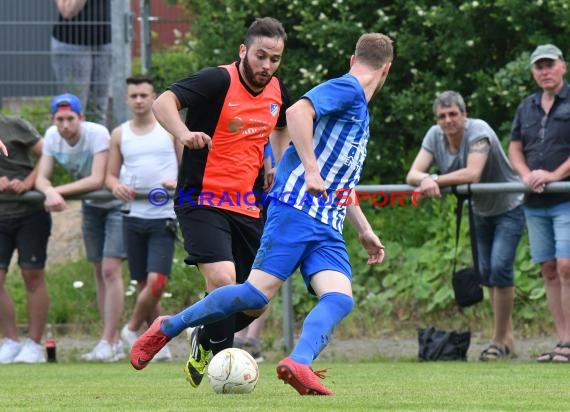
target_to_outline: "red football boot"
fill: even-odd
[[[325,378],[324,372],[327,370],[314,371],[310,366],[301,364],[294,361],[289,357],[285,357],[276,367],[278,378],[290,385],[301,395],[333,395],[334,393],[323,385],[319,380]]]
[[[130,360],[133,367],[138,370],[145,368],[157,353],[169,342],[171,338],[165,335],[160,328],[162,322],[169,318],[166,316],[162,316],[155,319],[155,320],[147,330],[136,340],[131,349],[130,356]]]

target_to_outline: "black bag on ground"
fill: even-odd
[[[468,196],[457,194],[454,186],[452,190],[457,195],[456,216],[456,237],[455,254],[452,275],[452,284],[454,291],[456,303],[461,307],[467,307],[483,301],[483,290],[480,283],[480,275],[478,267],[478,255],[476,235],[476,229],[473,215],[470,185],[468,185]],[[461,219],[464,200],[468,200],[469,223],[472,257],[474,266],[456,270],[457,252],[460,233]]]
[[[418,328],[419,359],[425,361],[448,360],[467,360],[467,351],[469,347],[471,334],[470,331],[463,332],[439,330],[432,326],[425,328]]]

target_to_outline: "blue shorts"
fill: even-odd
[[[151,272],[162,274],[167,276],[170,275],[175,248],[176,232],[176,224],[174,219],[158,218],[160,219],[148,219],[124,216],[123,219],[123,230],[125,250],[127,254],[128,263],[131,279],[139,281],[145,281]]]
[[[337,231],[330,226],[316,220],[304,212],[280,202],[274,202],[268,209],[267,219],[261,240],[261,244],[252,268],[261,270],[285,281],[299,268],[310,293],[315,294],[310,284],[310,279],[314,274],[326,270],[336,271],[345,274],[350,281],[352,281],[352,272],[346,247],[342,234]]]
[[[539,263],[552,260],[559,258],[570,258],[570,202],[564,202],[555,205],[541,208],[529,207],[524,208],[526,217],[532,258],[534,262]]]
[[[511,210],[502,214],[493,216],[474,216],[476,228],[479,268],[481,276],[481,283],[488,287],[497,287],[502,288],[514,286],[514,272],[513,268],[515,260],[517,247],[524,231],[524,215],[521,205]]]
[[[120,212],[120,205],[109,209],[92,206],[82,202],[82,229],[87,258],[87,260],[96,263],[100,262],[106,257],[125,258],[125,254],[123,245],[122,222],[122,216]]]

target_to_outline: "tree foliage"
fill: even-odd
[[[272,16],[282,21],[289,35],[284,58],[279,74],[296,98],[319,82],[345,73],[356,40],[361,33],[376,31],[385,33],[394,38],[396,55],[390,76],[381,94],[370,103],[372,137],[363,182],[386,183],[401,182],[425,132],[433,122],[431,104],[436,94],[447,89],[457,90],[465,97],[470,115],[484,119],[492,125],[504,140],[508,140],[509,126],[520,98],[535,89],[528,66],[528,56],[537,44],[552,42],[564,50],[570,50],[570,4],[565,0],[476,0],[472,1],[384,0],[371,2],[362,0],[213,0],[177,0],[188,10],[191,17],[192,35],[187,47],[198,67],[221,64],[235,58],[245,30],[255,17]]]
[[[530,74],[529,55],[538,44],[553,43],[570,54],[570,3],[566,0],[475,0],[471,1],[393,0],[272,0],[170,0],[185,7],[190,16],[192,31],[182,38],[176,50],[186,52],[193,68],[223,64],[235,59],[246,29],[255,17],[272,16],[283,22],[289,36],[279,75],[286,83],[295,99],[320,81],[345,74],[357,38],[364,32],[384,32],[394,40],[395,56],[390,75],[382,91],[369,105],[371,116],[371,138],[361,183],[381,184],[402,183],[425,133],[434,122],[432,103],[436,95],[445,90],[456,90],[464,96],[470,116],[484,119],[494,127],[505,146],[508,142],[511,121],[521,99],[536,89]],[[454,249],[454,217],[450,198],[440,202],[431,202],[421,207],[396,210],[368,209],[367,213],[374,226],[380,228],[390,257],[384,264],[373,268],[367,266],[355,236],[349,229],[345,234],[354,265],[354,291],[361,307],[402,320],[423,318],[427,315],[452,310],[453,300],[450,282],[452,253]],[[517,316],[521,327],[529,320],[549,317],[536,311],[536,300],[544,301],[544,292],[537,268],[529,259],[528,240],[524,237],[518,251],[516,271],[517,293]],[[461,241],[460,264],[469,264],[468,239],[464,230]],[[487,304],[469,310],[472,319],[491,317]],[[296,295],[295,305],[303,311],[306,301]]]

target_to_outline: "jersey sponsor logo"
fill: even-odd
[[[230,132],[234,133],[241,129],[242,128],[244,123],[242,119],[241,118],[236,116],[236,117],[233,118],[229,120],[229,122],[228,127]]]
[[[255,136],[264,137],[269,136],[272,129],[271,124],[267,122],[262,119],[258,119],[252,118],[244,120],[237,116],[229,120],[228,125],[228,130],[233,133],[238,133],[244,136]]]

